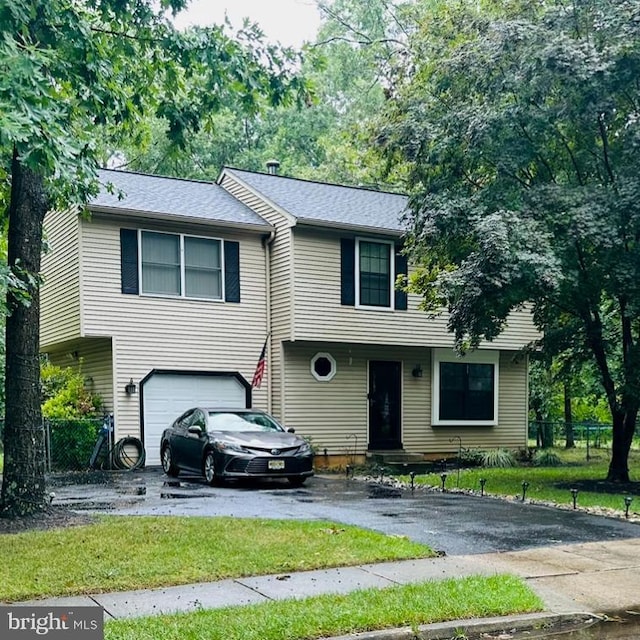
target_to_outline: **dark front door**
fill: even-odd
[[[401,363],[386,361],[369,361],[369,450],[401,449]]]

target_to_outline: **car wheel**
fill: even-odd
[[[287,478],[288,481],[291,487],[301,487],[305,482],[307,477],[303,477],[293,476]]]
[[[218,478],[216,474],[215,463],[215,457],[213,451],[208,451],[205,456],[203,466],[203,474],[208,485],[213,486],[218,485]]]
[[[178,476],[179,472],[179,468],[174,464],[170,446],[167,444],[162,448],[161,458],[161,462],[164,473],[169,476],[174,477]]]

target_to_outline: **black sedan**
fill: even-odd
[[[251,409],[193,408],[187,411],[174,421],[162,434],[160,449],[163,471],[170,476],[177,476],[182,470],[203,475],[207,483],[213,486],[222,479],[255,477],[268,478],[285,478],[294,486],[301,486],[307,478],[313,474],[313,452],[309,442],[293,433],[293,429],[286,430],[272,417],[263,411]]]

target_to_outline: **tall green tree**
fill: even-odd
[[[410,285],[424,295],[427,308],[446,308],[458,348],[464,350],[496,337],[504,327],[510,312],[530,303],[536,326],[551,333],[544,340],[550,349],[567,349],[588,354],[597,370],[614,421],[609,481],[629,481],[628,457],[640,404],[640,120],[640,2],[636,0],[577,0],[566,2],[475,2],[464,0],[454,5],[429,1],[412,45],[406,82],[396,89],[397,98],[379,137],[390,158],[399,159],[408,167],[412,191],[409,247],[421,266]],[[563,340],[554,345],[554,335],[561,331]]]
[[[265,95],[274,105],[304,89],[303,82],[288,72],[290,56],[276,47],[265,46],[255,30],[248,29],[240,39],[230,39],[220,27],[177,32],[168,15],[184,8],[187,0],[0,0],[0,165],[6,179],[0,183],[0,201],[5,203],[8,220],[8,264],[10,280],[7,296],[6,351],[6,394],[3,478],[0,513],[8,517],[36,512],[44,508],[44,448],[39,389],[39,277],[43,218],[51,207],[83,206],[98,189],[96,171],[101,159],[97,137],[136,137],[140,120],[150,113],[166,121],[170,140],[177,145],[184,144],[189,130],[196,130],[223,104],[231,104],[242,112],[256,109]]]
[[[414,3],[401,0],[333,0],[318,3],[322,21],[315,41],[306,45],[302,73],[312,84],[317,98],[300,109],[295,105],[270,107],[256,115],[246,114],[226,104],[214,118],[215,125],[186,140],[186,145],[176,153],[167,136],[168,126],[164,120],[155,118],[147,123],[147,135],[141,139],[131,139],[125,147],[112,150],[122,152],[121,165],[139,171],[211,180],[216,178],[224,164],[251,170],[264,170],[266,160],[279,159],[281,173],[301,178],[370,186],[400,184],[401,176],[385,174],[385,163],[371,143],[370,124],[386,103],[388,90],[399,69],[398,62],[408,40],[405,24],[413,24],[409,19]]]

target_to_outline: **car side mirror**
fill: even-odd
[[[287,432],[292,434],[295,433],[295,429],[293,427],[289,427],[288,429],[287,427]]]
[[[195,426],[190,426],[188,429],[188,433],[200,437],[203,433],[203,429],[199,426],[193,425]]]

